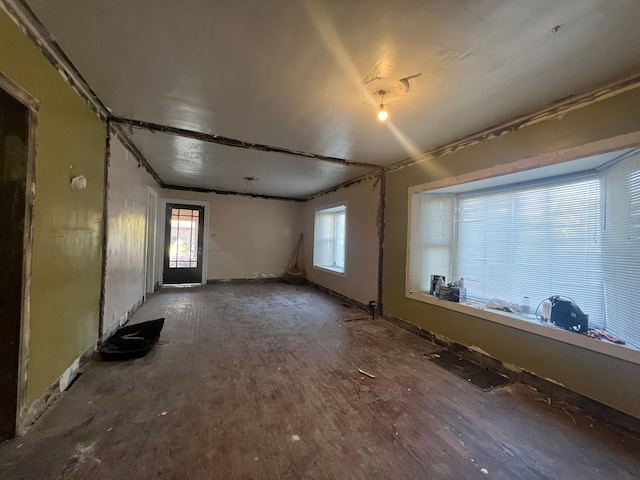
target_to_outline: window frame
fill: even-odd
[[[521,174],[531,170],[535,170],[555,166],[552,162],[540,163],[522,168],[522,161],[512,163],[475,172],[456,177],[452,177],[409,187],[407,202],[407,241],[405,279],[405,297],[422,303],[471,316],[483,321],[495,323],[590,350],[634,363],[640,364],[640,350],[631,345],[619,345],[595,339],[559,328],[552,325],[540,323],[537,319],[528,319],[516,314],[486,308],[483,304],[476,302],[458,303],[441,300],[431,295],[426,291],[410,289],[411,271],[410,267],[411,257],[411,248],[414,217],[413,207],[416,194],[450,188],[457,193],[474,190],[473,183],[504,177],[504,185],[515,184],[518,182],[507,180],[510,174]]]
[[[334,203],[320,206],[319,206],[314,209],[314,215],[312,263],[313,268],[317,270],[330,273],[337,276],[346,277],[347,275],[347,253],[348,209],[348,202],[344,201]],[[324,213],[332,213],[336,214],[344,212],[345,221],[344,230],[344,236],[343,240],[344,248],[343,254],[344,262],[342,268],[316,263],[317,240],[318,242],[316,227],[318,219],[318,215]],[[337,231],[333,239],[336,244],[339,243],[337,237]]]

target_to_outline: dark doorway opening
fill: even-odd
[[[27,183],[30,109],[2,88],[4,84],[0,83],[0,253],[0,344],[0,441],[14,437],[16,432],[19,392],[20,356],[24,290],[25,228],[28,228],[26,187]]]
[[[165,249],[163,275],[163,284],[202,283],[203,244],[204,214],[204,207],[184,204],[167,204],[166,211],[165,240]]]

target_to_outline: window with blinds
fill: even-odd
[[[341,205],[333,207],[317,210],[315,214],[313,266],[325,269],[340,273],[345,273],[346,218],[346,205]]]
[[[604,305],[607,330],[623,338],[636,347],[640,347],[640,252],[640,154],[636,154],[615,164],[604,171],[604,212],[602,236],[605,286],[604,293]]]
[[[410,248],[409,289],[416,291],[430,291],[430,274],[444,275],[447,280],[451,278],[451,257],[453,246],[454,218],[454,207],[455,197],[451,195],[447,196],[421,194],[413,196],[411,209],[415,216],[411,223]]]
[[[432,274],[446,275],[448,279],[464,278],[468,299],[484,302],[495,297],[517,305],[528,295],[533,311],[544,300],[554,294],[572,298],[589,317],[589,326],[606,330],[624,339],[633,346],[640,347],[640,303],[633,300],[640,292],[640,154],[636,153],[595,171],[448,195],[421,192],[412,195],[408,275],[409,290],[427,292]]]

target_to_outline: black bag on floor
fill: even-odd
[[[145,356],[153,347],[157,342],[164,324],[164,318],[157,319],[125,326],[117,330],[109,339],[105,341],[100,351],[102,359],[107,361],[116,360],[121,360]]]

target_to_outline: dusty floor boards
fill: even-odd
[[[434,344],[381,320],[363,320],[361,313],[311,288],[273,283],[258,285],[224,285],[169,289],[153,296],[136,314],[131,322],[166,316],[160,343],[146,358],[114,363],[90,361],[77,381],[25,436],[0,445],[0,479],[150,479],[262,479],[311,478],[362,479],[635,479],[640,477],[640,436],[604,424],[567,405],[548,404],[542,396],[523,385],[510,385],[486,393],[423,358],[436,350]],[[372,379],[358,372],[358,367],[376,376]]]

